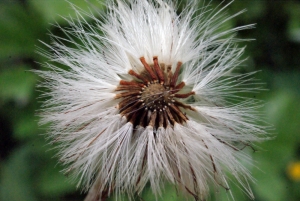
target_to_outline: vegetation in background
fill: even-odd
[[[37,47],[44,47],[40,41],[51,43],[49,33],[51,32],[57,35],[63,35],[55,25],[57,23],[61,26],[68,26],[63,17],[74,17],[75,13],[67,1],[57,0],[1,0],[0,5],[0,201],[35,201],[42,200],[81,201],[85,197],[68,178],[61,173],[62,168],[53,157],[55,151],[51,145],[47,144],[44,138],[45,129],[38,126],[36,113],[40,107],[43,98],[36,99],[40,93],[35,87],[41,80],[29,70],[44,68],[39,64],[45,62],[45,58],[37,54]],[[249,57],[245,64],[245,71],[260,70],[255,76],[264,83],[266,89],[254,97],[265,101],[264,113],[266,114],[266,121],[275,127],[273,132],[276,137],[270,141],[260,144],[257,152],[252,155],[256,167],[252,167],[253,177],[257,180],[252,186],[257,201],[280,201],[284,200],[295,201],[300,201],[300,75],[300,1],[246,0],[236,0],[227,9],[232,14],[246,8],[248,11],[232,20],[232,26],[257,23],[256,29],[239,32],[239,38],[255,38],[254,41],[245,43],[247,47],[245,55]],[[96,0],[68,0],[83,9],[96,15],[98,11],[106,9]],[[165,201],[177,201],[185,199],[176,197],[176,190],[167,186],[163,197]],[[224,201],[228,199],[229,193],[221,191],[212,195],[212,200]],[[238,189],[232,189],[236,200],[241,201],[250,200]],[[141,197],[146,201],[155,200],[150,191],[146,190]],[[222,0],[213,0],[212,5],[217,6]],[[253,152],[248,147],[246,151]]]

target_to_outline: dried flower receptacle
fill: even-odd
[[[151,126],[156,130],[160,127],[165,128],[168,126],[174,126],[175,123],[183,124],[188,118],[180,109],[180,107],[187,109],[194,110],[191,106],[182,103],[174,98],[187,98],[196,93],[192,92],[181,94],[177,93],[185,86],[184,82],[182,82],[177,85],[176,84],[182,63],[178,62],[174,76],[171,70],[171,66],[168,66],[165,70],[165,64],[158,64],[158,57],[153,57],[153,65],[149,65],[143,56],[140,59],[145,69],[142,73],[138,74],[132,70],[128,73],[138,80],[131,81],[121,80],[119,85],[115,91],[126,91],[116,95],[116,99],[123,98],[118,105],[119,107],[120,114],[125,116],[128,122],[132,122],[133,127],[140,126],[142,127]]]

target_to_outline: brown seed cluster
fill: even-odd
[[[153,64],[150,65],[146,62],[144,57],[139,58],[145,69],[142,73],[137,73],[131,69],[129,73],[134,79],[130,81],[121,80],[119,85],[116,90],[121,92],[116,95],[116,99],[122,99],[119,103],[119,111],[121,115],[126,117],[128,122],[130,122],[135,126],[143,126],[141,127],[151,126],[155,128],[173,126],[176,122],[181,124],[188,120],[187,116],[182,112],[180,108],[194,110],[191,106],[181,103],[179,99],[188,97],[195,94],[193,91],[183,94],[177,93],[186,85],[183,81],[176,85],[182,64],[181,62],[178,62],[174,74],[172,73],[170,64],[169,67],[162,63],[159,64],[157,57],[153,57]]]

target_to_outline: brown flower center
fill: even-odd
[[[159,64],[157,57],[153,57],[153,65],[150,65],[146,62],[144,57],[139,58],[145,69],[146,70],[139,74],[132,70],[128,71],[130,75],[135,78],[133,81],[129,81],[121,80],[119,85],[115,91],[122,91],[116,95],[116,99],[122,99],[118,105],[120,114],[126,117],[128,122],[130,122],[135,126],[143,126],[141,127],[151,126],[155,128],[163,127],[165,128],[170,125],[173,126],[176,122],[181,124],[188,120],[187,116],[182,112],[180,108],[195,110],[190,106],[179,101],[179,99],[186,98],[196,93],[192,92],[181,94],[177,94],[185,85],[184,81],[176,85],[176,84],[182,63],[178,61],[174,75],[171,70],[171,66],[167,66],[167,70],[164,63]]]
[[[157,83],[153,83],[155,84],[149,84],[149,86],[144,89],[141,96],[141,102],[142,100],[145,104],[146,105],[151,108],[160,110],[161,109],[169,103],[171,102],[170,92],[162,85]]]

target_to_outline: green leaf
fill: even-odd
[[[68,193],[73,192],[76,190],[74,182],[72,182],[65,176],[60,172],[62,170],[61,167],[57,167],[56,162],[55,164],[56,158],[55,160],[51,160],[51,164],[50,162],[41,172],[41,174],[39,180],[37,181],[39,190],[38,191],[46,197],[52,196],[51,197],[55,196],[59,196]]]
[[[35,45],[38,44],[38,40],[42,34],[46,31],[46,24],[38,13],[28,7],[25,7],[20,4],[13,1],[8,3],[0,2],[0,61],[6,59],[14,59],[19,56],[26,57],[31,57],[36,53],[34,53],[36,48]]]
[[[38,126],[37,119],[34,115],[27,112],[28,113],[22,114],[21,113],[21,117],[17,119],[15,123],[14,124],[14,129],[13,134],[14,132],[14,137],[20,140],[22,140],[30,138],[35,138],[38,132]]]
[[[35,85],[37,80],[37,76],[33,73],[27,70],[29,70],[30,69],[25,66],[21,66],[17,68],[3,69],[0,73],[0,101],[5,102],[9,100],[13,100],[19,105],[24,105],[28,103],[33,94],[34,88]]]
[[[14,153],[3,167],[3,170],[1,175],[0,190],[0,200],[5,201],[36,201],[38,200],[35,194],[33,185],[32,184],[33,177],[32,172],[32,167],[29,160],[32,152],[31,147],[25,146],[14,151]]]
[[[86,1],[82,0],[69,0],[69,2],[64,0],[53,0],[49,1],[45,0],[29,0],[29,4],[33,6],[35,8],[41,13],[42,13],[47,22],[53,23],[57,22],[61,24],[61,23],[65,23],[65,19],[62,18],[65,17],[69,17],[74,18],[76,17],[76,13],[71,4],[72,4],[76,7],[78,7],[84,11],[88,12],[89,14],[92,13],[96,13],[98,10],[103,8],[103,4],[101,4],[99,0],[90,0]],[[88,16],[84,16],[82,17],[86,17]]]
[[[300,16],[300,4],[295,2],[292,2],[291,0],[287,6],[289,17],[288,26],[287,30],[289,38],[294,42],[296,42],[300,43],[300,20],[299,22]]]
[[[272,140],[265,142],[261,145],[261,152],[254,154],[254,157],[257,162],[259,169],[254,169],[253,174],[257,181],[254,187],[255,191],[260,199],[266,201],[272,201],[291,200],[287,198],[292,192],[293,186],[288,185],[287,174],[287,168],[290,162],[294,160],[294,156],[297,151],[298,143],[300,140],[299,132],[300,128],[299,122],[300,116],[299,98],[293,94],[289,88],[289,90],[285,89],[284,85],[280,85],[280,89],[268,94],[269,99],[267,104],[266,111],[267,118],[270,123],[274,125],[276,137]],[[287,84],[288,80],[286,80],[285,86],[291,86]]]

